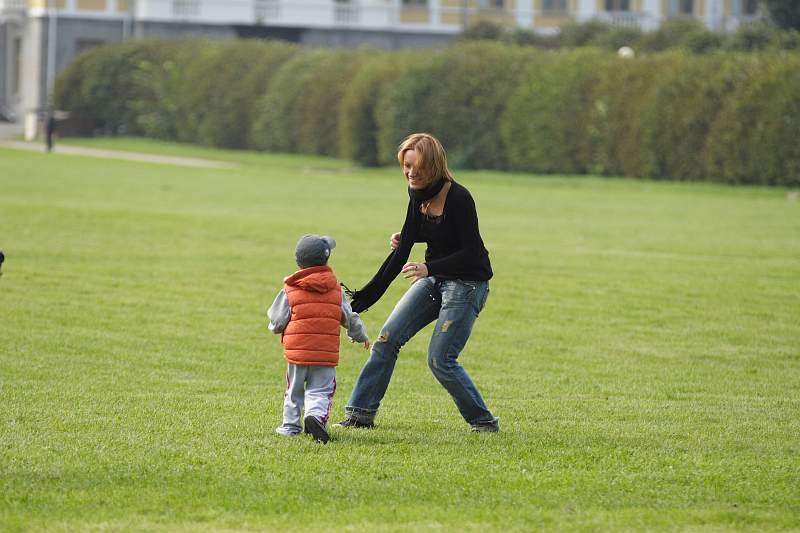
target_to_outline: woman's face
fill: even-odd
[[[417,153],[412,149],[406,150],[403,156],[403,172],[408,182],[409,187],[413,189],[425,189],[430,183],[430,179],[426,176],[422,175],[419,170],[415,168],[415,166],[417,159]]]

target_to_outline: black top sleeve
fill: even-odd
[[[416,238],[416,223],[413,213],[415,208],[414,203],[410,200],[398,247],[391,252],[368,284],[360,290],[354,292],[351,307],[355,313],[361,313],[378,301],[401,270],[408,258]]]

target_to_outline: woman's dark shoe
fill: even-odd
[[[471,432],[499,432],[499,418],[495,417],[493,420],[485,422],[478,422],[471,425]]]
[[[322,422],[315,417],[311,416],[307,416],[304,420],[304,431],[311,434],[316,441],[325,444],[330,440],[330,437]]]
[[[362,422],[357,419],[348,417],[344,420],[333,425],[332,427],[337,428],[374,428],[374,422]]]

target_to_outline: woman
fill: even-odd
[[[498,419],[492,415],[469,376],[456,360],[469,337],[475,320],[485,304],[489,292],[488,281],[492,276],[489,258],[480,235],[475,204],[467,189],[454,181],[448,169],[444,150],[439,141],[429,134],[419,133],[407,137],[399,147],[398,158],[408,185],[409,201],[403,230],[391,236],[390,243],[393,250],[370,282],[354,294],[351,304],[354,311],[361,313],[377,301],[400,271],[413,283],[389,316],[372,348],[370,357],[361,371],[345,410],[346,418],[338,427],[372,427],[380,403],[387,389],[400,348],[429,322],[437,321],[428,351],[428,367],[454,400],[461,414],[474,431],[495,431],[499,429]],[[415,241],[428,243],[424,263],[406,262]]]

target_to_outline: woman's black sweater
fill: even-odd
[[[414,242],[424,242],[428,244],[425,257],[428,274],[443,279],[458,279],[474,281],[487,281],[493,276],[488,254],[480,235],[477,214],[474,201],[466,188],[453,181],[446,197],[443,213],[438,221],[426,220],[420,211],[420,203],[410,199],[399,245],[386,259],[370,282],[360,290],[354,293],[351,307],[356,312],[362,312],[378,301],[407,261]]]

